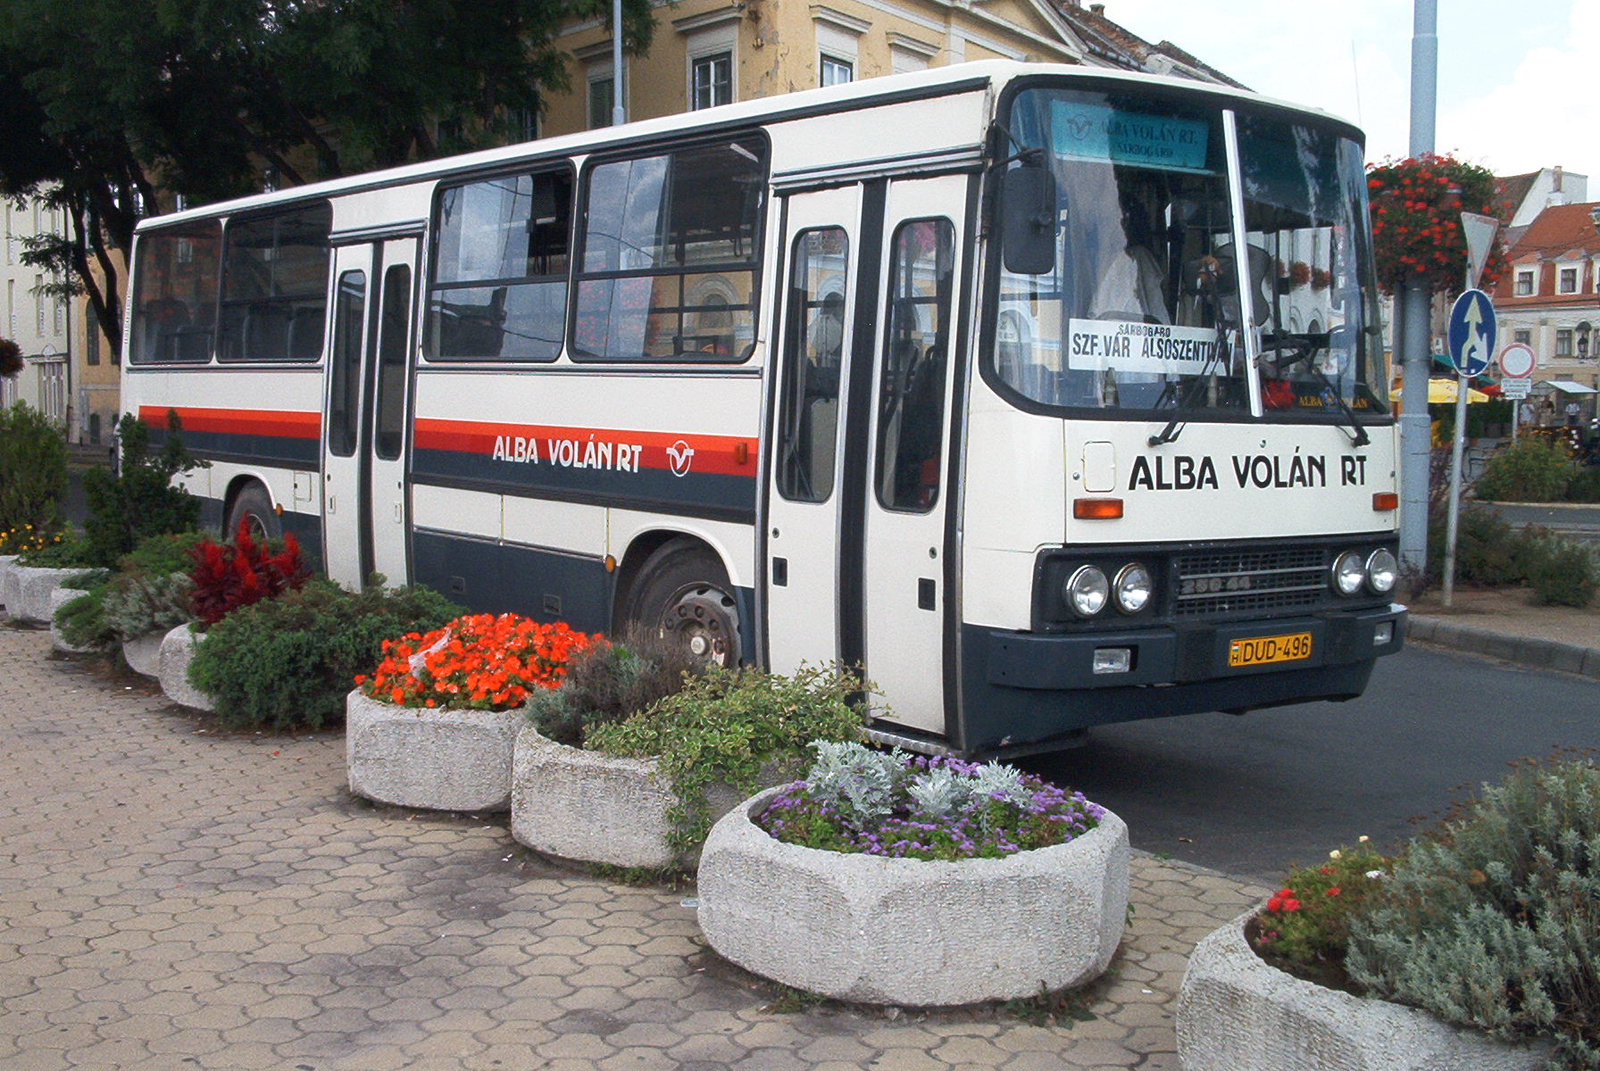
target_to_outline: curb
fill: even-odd
[[[1407,628],[1407,638],[1470,653],[1483,655],[1536,668],[1560,671],[1600,680],[1600,649],[1556,641],[1516,636],[1426,616],[1411,615]]]

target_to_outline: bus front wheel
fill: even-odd
[[[678,645],[694,660],[734,668],[740,663],[739,621],[736,604],[719,559],[703,546],[684,540],[675,540],[664,545],[646,563],[632,589],[624,619],[627,624],[644,629]]]
[[[260,484],[252,483],[240,490],[229,509],[223,535],[227,539],[235,538],[242,522],[251,538],[258,543],[282,538],[282,521],[271,505],[270,497]]]

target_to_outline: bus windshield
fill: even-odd
[[[1236,113],[1240,167],[1230,178],[1224,112],[1187,99],[1166,99],[1139,91],[1029,88],[1016,96],[1008,114],[1010,168],[1045,167],[1054,185],[1043,211],[1055,217],[1054,254],[1050,266],[1009,264],[1004,248],[994,260],[999,277],[994,322],[993,373],[1024,400],[1044,406],[1155,418],[1168,409],[1186,409],[1186,416],[1241,419],[1252,409],[1246,354],[1257,353],[1262,408],[1268,418],[1349,421],[1348,413],[1382,413],[1386,374],[1377,326],[1361,150],[1350,138],[1268,111]],[[1040,205],[1001,198],[1001,213],[1040,212]],[[1238,231],[1244,232],[1243,271],[1233,250]],[[1242,228],[1234,220],[1235,204],[1243,204]],[[1016,233],[1001,219],[996,235]]]

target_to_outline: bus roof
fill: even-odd
[[[1337,123],[1357,132],[1357,126],[1331,113],[1227,86],[1181,78],[1082,65],[1042,64],[999,59],[974,61],[727,104],[715,108],[687,112],[444,157],[217,202],[140,220],[138,231],[272,206],[437,178],[458,172],[482,170],[527,159],[572,155],[709,128],[752,126],[807,114],[840,110],[907,97],[935,96],[997,87],[1022,76],[1049,76],[1167,87],[1192,93],[1283,108]]]

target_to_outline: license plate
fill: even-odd
[[[1228,661],[1230,668],[1235,668],[1308,659],[1312,652],[1312,635],[1309,631],[1282,635],[1236,639],[1230,642]]]

